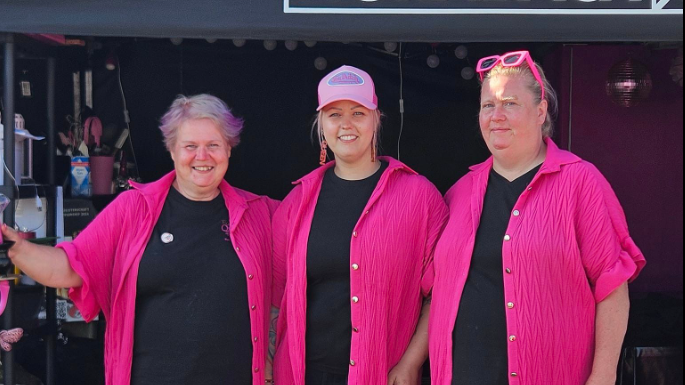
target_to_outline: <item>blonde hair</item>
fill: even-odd
[[[528,64],[524,62],[520,66],[512,67],[505,67],[500,63],[491,70],[487,72],[483,80],[483,83],[499,76],[507,76],[511,77],[518,76],[526,80],[527,87],[534,96],[537,103],[541,103],[542,87],[535,78]],[[543,70],[539,64],[534,63],[540,75],[545,91],[545,99],[548,103],[546,119],[542,126],[542,134],[544,138],[551,137],[554,131],[554,121],[556,118],[558,110],[558,96],[546,77]]]

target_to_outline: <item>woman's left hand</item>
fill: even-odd
[[[403,365],[401,361],[399,364],[392,369],[388,376],[388,385],[418,385],[419,372],[420,368],[415,368],[410,365]]]

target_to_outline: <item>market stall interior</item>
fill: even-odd
[[[479,85],[473,68],[480,57],[526,48],[542,64],[560,95],[560,109],[554,141],[598,166],[613,186],[624,207],[633,237],[649,260],[649,267],[630,288],[634,303],[624,357],[638,367],[633,348],[676,346],[675,350],[661,350],[663,363],[676,356],[682,380],[683,203],[683,136],[682,42],[568,44],[548,42],[522,43],[394,43],[279,40],[132,38],[8,34],[14,51],[4,50],[3,61],[14,61],[14,72],[4,87],[3,123],[11,122],[4,111],[21,114],[25,129],[36,139],[32,140],[32,157],[18,155],[33,165],[31,173],[12,174],[23,192],[10,194],[24,205],[15,207],[16,223],[28,232],[45,227],[39,237],[70,236],[78,226],[67,212],[70,207],[93,214],[124,188],[123,179],[156,180],[173,168],[157,127],[162,113],[177,94],[211,93],[226,101],[236,115],[246,119],[241,145],[233,152],[228,180],[236,186],[278,199],[285,197],[294,181],[318,165],[319,148],[310,134],[318,82],[325,73],[346,63],[366,70],[375,78],[383,119],[381,153],[396,157],[433,182],[443,193],[474,164],[483,161],[489,154],[478,129]],[[13,354],[3,354],[3,364],[21,368],[11,376],[26,376],[23,384],[95,384],[102,379],[102,320],[95,328],[81,326],[66,302],[60,300],[68,314],[58,315],[59,331],[38,318],[41,296],[27,280],[19,282],[12,303],[14,320],[5,320],[4,327],[23,326],[28,335],[14,347]],[[109,156],[104,190],[78,197],[71,173],[73,157],[84,153]],[[32,209],[39,213],[37,224],[26,224]],[[53,202],[41,208],[43,196]],[[54,209],[55,219],[47,220],[47,213]],[[96,178],[95,164],[90,163],[92,177]],[[46,349],[43,340],[53,338]]]

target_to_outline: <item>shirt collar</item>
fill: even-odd
[[[140,183],[130,180],[129,183],[132,187],[139,191],[147,198],[154,198],[160,195],[166,196],[173,183],[176,178],[176,171],[173,170],[158,180],[150,183]],[[259,196],[253,195],[242,194],[236,189],[231,186],[226,180],[222,180],[219,186],[219,188],[226,201],[230,204],[235,204],[242,207],[248,207],[247,202],[254,200],[259,199]]]
[[[562,150],[549,138],[544,138],[547,148],[546,156],[540,171],[542,173],[551,173],[560,171],[561,166],[574,163],[580,162],[582,159],[568,151]],[[470,167],[469,169],[473,172],[477,173],[488,172],[492,168],[493,162],[493,157],[491,156],[484,162]]]
[[[335,161],[332,161],[316,169],[310,173],[296,181],[292,184],[300,184],[306,181],[322,179],[327,170],[335,166]],[[419,174],[403,163],[391,157],[387,157],[383,156],[378,158],[379,160],[384,161],[388,163],[388,167],[385,172],[391,172],[389,171],[400,170],[415,175]]]

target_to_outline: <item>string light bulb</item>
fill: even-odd
[[[437,54],[433,54],[427,57],[427,64],[429,67],[434,69],[438,67],[440,63],[440,59]]]
[[[286,49],[290,50],[288,51],[293,51],[297,49],[298,45],[298,41],[294,40],[286,40],[284,44],[285,44]]]
[[[454,52],[456,57],[461,60],[465,59],[468,55],[468,48],[464,45],[460,45],[458,46],[457,46]]]
[[[398,44],[395,42],[385,42],[384,44],[384,48],[387,52],[391,53],[395,51],[397,48]]]
[[[325,70],[328,64],[326,59],[323,57],[317,57],[314,62],[315,67],[316,69],[321,71]]]
[[[461,71],[461,75],[464,80],[470,80],[474,78],[475,74],[475,72],[473,68],[471,67],[464,67]]]

